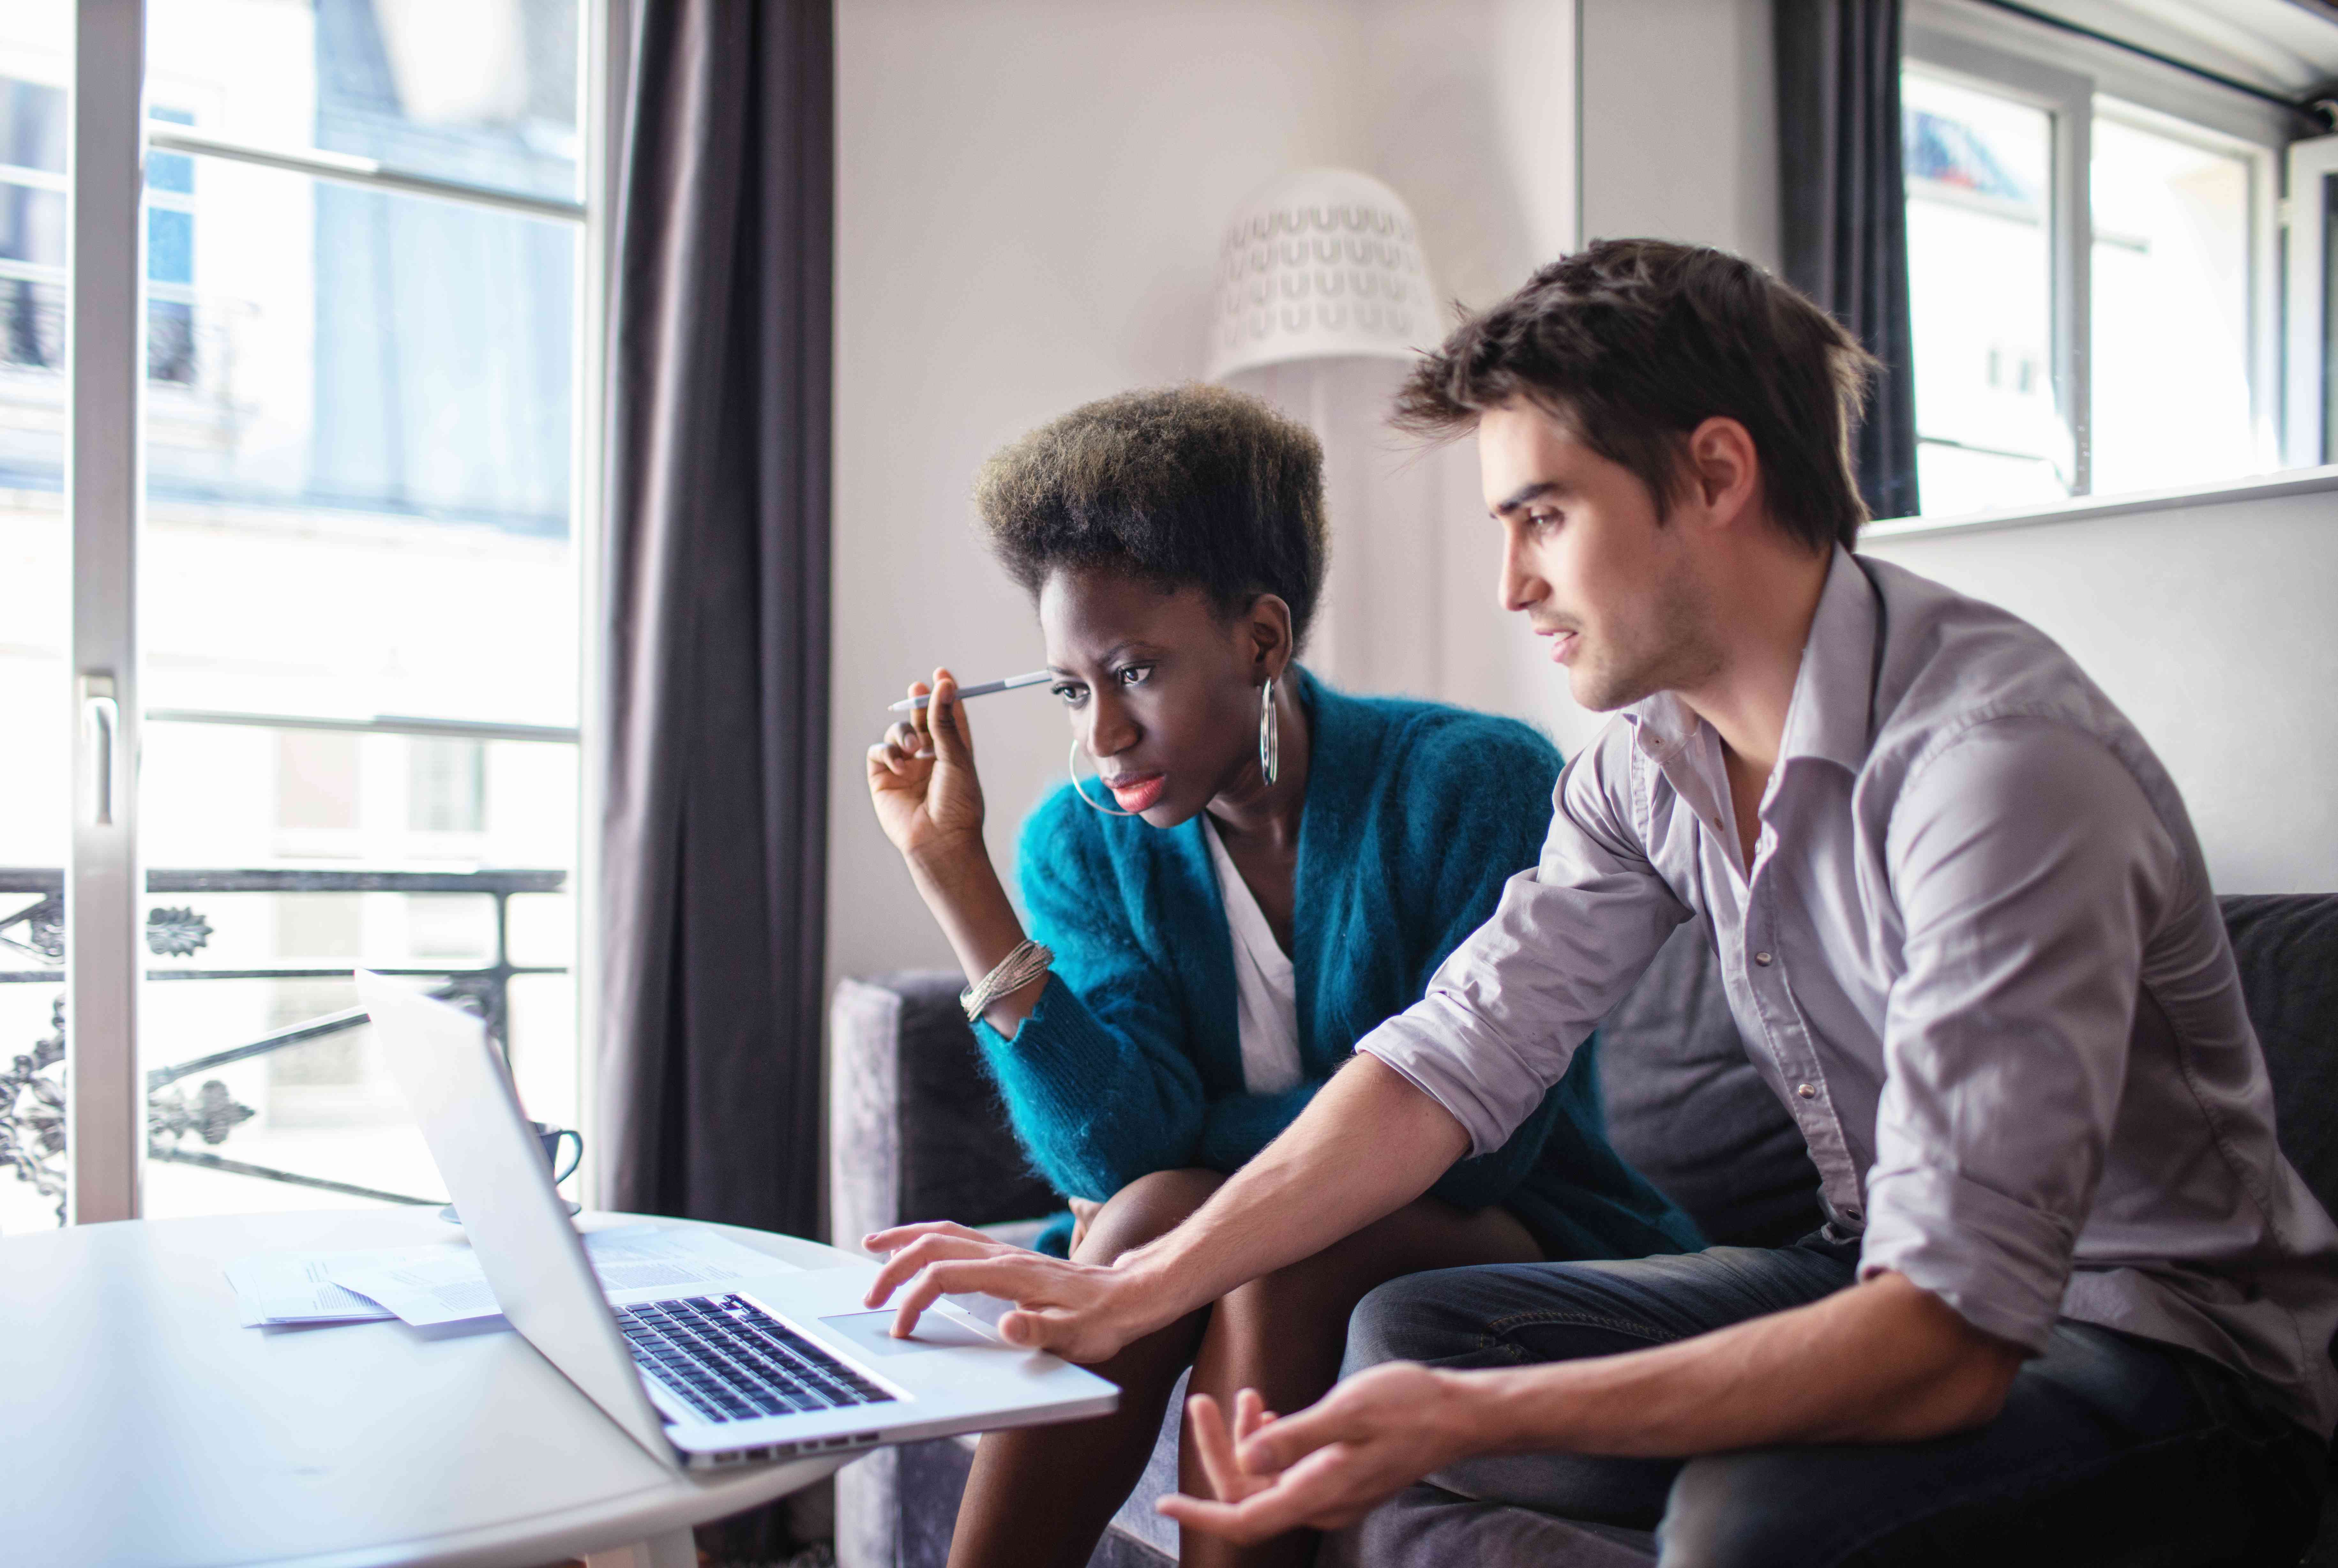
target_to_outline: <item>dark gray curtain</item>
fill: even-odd
[[[603,1090],[608,1203],[623,1209],[747,1224],[808,1236],[817,1233],[826,814],[832,183],[832,13],[830,0],[659,0],[638,8],[614,269],[602,711],[609,743],[603,820]]]
[[[1919,510],[1900,88],[1901,6],[1899,0],[1774,0],[1783,250],[1787,279],[1849,328],[1884,367],[1853,452],[1862,495],[1877,518],[1914,514]]]

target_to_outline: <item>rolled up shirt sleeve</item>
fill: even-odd
[[[1431,979],[1422,1001],[1382,1024],[1358,1044],[1443,1106],[1469,1133],[1473,1156],[1500,1149],[1565,1073],[1576,1049],[1645,969],[1668,934],[1691,914],[1652,866],[1634,821],[1635,737],[1629,726],[1618,720],[1566,767],[1555,791],[1553,818],[1537,865],[1508,881],[1493,916],[1455,950]]]
[[[1970,727],[1916,769],[1897,804],[1884,846],[1890,882],[1905,931],[1904,969],[1891,988],[1883,1036],[1884,1067],[1861,1276],[1894,1270],[1940,1298],[1981,1331],[2039,1352],[2059,1311],[2076,1243],[2101,1175],[2126,1076],[2146,932],[2177,888],[2183,867],[2174,841],[2130,771],[2103,742],[2050,720],[2025,716],[1995,719]]]

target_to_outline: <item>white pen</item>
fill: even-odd
[[[960,699],[980,696],[1048,681],[1054,678],[1052,671],[1043,670],[958,689]],[[888,711],[905,712],[924,709],[929,703],[928,696],[922,695],[891,703]]]

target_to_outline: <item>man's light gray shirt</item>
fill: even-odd
[[[1628,709],[1565,769],[1539,864],[1510,880],[1494,916],[1447,960],[1422,1001],[1360,1043],[1448,1108],[1481,1153],[1498,1148],[1564,1073],[1574,1049],[1637,980],[1673,926],[1700,912],[1709,918],[1731,1006],[1749,1054],[1806,1137],[1834,1224],[1862,1236],[1862,1276],[1894,1269],[1942,1298],[1977,1328],[2036,1351],[2062,1316],[2188,1348],[2258,1378],[2300,1422],[2327,1435],[2338,1418],[2338,1380],[2328,1350],[2338,1322],[2338,1230],[2275,1145],[2269,1080],[2202,856],[2176,789],[2136,730],[2058,645],[2017,618],[1897,568],[1837,552],[1811,629],[1746,871],[1716,732],[1665,693]]]

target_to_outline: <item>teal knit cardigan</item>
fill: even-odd
[[[1373,1026],[1420,999],[1442,960],[1493,912],[1505,879],[1537,860],[1561,762],[1553,746],[1525,724],[1433,703],[1343,696],[1300,671],[1297,691],[1311,718],[1311,759],[1297,860],[1292,939],[1302,1083],[1275,1093],[1252,1093],[1243,1087],[1232,941],[1200,820],[1164,831],[1090,809],[1066,786],[1036,808],[1021,832],[1019,882],[1034,936],[1056,951],[1054,972],[1036,1006],[1010,1039],[981,1022],[974,1029],[1015,1131],[1035,1168],[1061,1192],[1100,1201],[1151,1171],[1199,1166],[1231,1174],[1289,1124]],[[1633,1257],[1702,1247],[1695,1224],[1621,1160],[1605,1138],[1593,1040],[1506,1146],[1453,1165],[1431,1191],[1465,1210],[1505,1205],[1555,1258]]]

